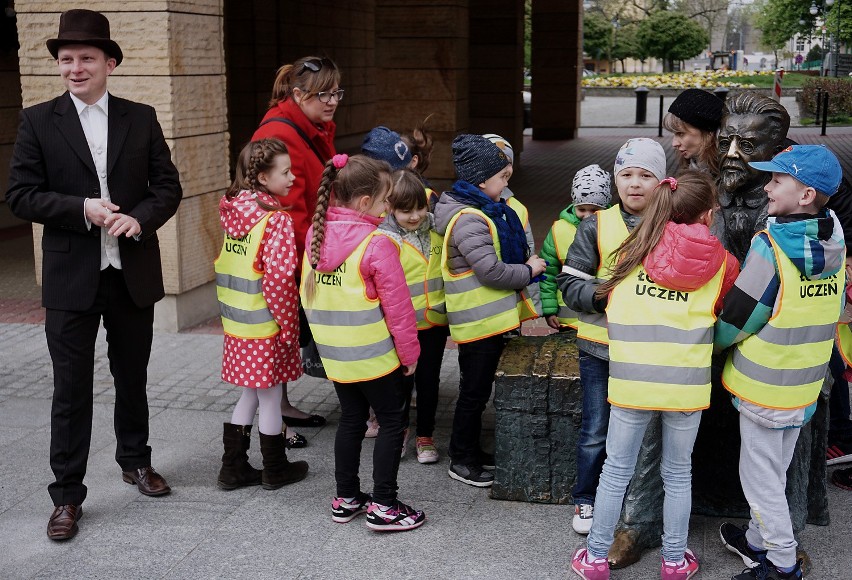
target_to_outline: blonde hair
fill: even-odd
[[[617,257],[615,266],[611,270],[611,278],[598,286],[594,293],[597,299],[603,298],[631,273],[651,252],[658,244],[663,234],[666,222],[688,224],[695,223],[703,213],[716,207],[717,190],[709,175],[695,170],[686,170],[677,179],[677,188],[673,189],[670,183],[662,182],[656,187],[639,224],[614,253]]]
[[[701,146],[697,161],[707,166],[710,176],[717,176],[719,173],[720,161],[718,153],[718,144],[716,132],[705,131],[698,128],[700,132]],[[663,120],[663,127],[668,131],[672,133],[685,132],[687,126],[695,128],[684,121],[672,113],[667,113]],[[681,157],[679,163],[679,173],[689,169],[691,163],[688,159]]]
[[[260,140],[247,143],[239,154],[236,167],[235,178],[225,195],[228,200],[232,199],[244,190],[269,193],[258,180],[260,173],[267,172],[274,167],[276,158],[282,155],[289,155],[286,145],[277,138],[266,138]],[[268,204],[257,198],[257,205],[267,211],[276,211],[285,210],[289,207]]]
[[[328,57],[307,56],[297,60],[293,63],[281,66],[277,71],[273,85],[271,98],[268,107],[273,107],[291,97],[295,88],[297,88],[304,93],[306,100],[315,97],[319,92],[328,91],[340,84],[341,74],[336,64]],[[308,67],[312,65],[321,67],[316,72]]]
[[[311,271],[305,284],[303,297],[306,304],[310,304],[315,296],[316,288],[315,270],[320,258],[320,252],[324,238],[327,210],[333,199],[334,206],[348,206],[365,195],[372,199],[391,190],[393,186],[390,169],[386,162],[375,160],[360,154],[349,157],[345,165],[339,169],[335,167],[333,159],[326,162],[317,194],[317,204],[312,220],[313,233],[310,246],[307,250]],[[303,263],[303,268],[308,266]]]

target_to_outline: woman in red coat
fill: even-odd
[[[288,149],[295,181],[286,198],[278,201],[287,208],[294,225],[298,260],[302,259],[306,235],[316,207],[316,197],[325,163],[335,155],[334,140],[336,126],[332,119],[344,93],[339,87],[341,72],[330,58],[307,56],[281,67],[277,72],[272,91],[270,107],[251,140],[274,137],[284,142]],[[291,429],[295,426],[320,426],[325,424],[325,419],[318,415],[309,415],[292,406],[288,398],[285,383],[281,409],[283,418],[288,427],[286,435],[289,447],[304,447],[306,439]],[[300,267],[297,267],[296,280],[299,280]]]

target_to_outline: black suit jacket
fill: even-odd
[[[100,235],[109,235],[97,226],[87,230],[83,209],[84,197],[100,198],[99,181],[76,108],[67,92],[56,99],[21,110],[18,133],[12,157],[6,200],[13,214],[23,219],[43,224],[43,307],[76,311],[86,310],[93,304],[98,286],[100,267]],[[124,277],[134,303],[141,308],[149,306],[164,296],[159,246],[156,232],[176,211],[182,196],[178,175],[153,107],[109,95],[108,105],[107,180],[112,202],[120,207],[119,212],[132,216],[139,222],[142,230],[138,241],[123,235],[119,238],[119,249]]]

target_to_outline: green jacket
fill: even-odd
[[[561,270],[566,256],[557,256],[551,228],[544,241],[539,256],[548,263],[545,273],[546,277],[539,284],[541,295],[542,310],[544,316],[554,315],[558,313],[557,294],[559,290],[556,281],[556,276]],[[581,221],[574,213],[572,204],[560,212],[559,219],[567,222],[576,227]]]

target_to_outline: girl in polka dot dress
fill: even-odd
[[[306,461],[289,462],[286,455],[286,445],[280,408],[284,383],[301,377],[302,371],[299,346],[298,289],[295,282],[295,271],[298,264],[292,218],[275,200],[286,196],[294,180],[287,148],[280,140],[271,138],[249,143],[243,148],[238,160],[235,180],[219,203],[220,221],[225,233],[222,250],[215,262],[217,287],[224,332],[222,380],[244,388],[229,423],[224,423],[223,441],[224,452],[218,487],[228,490],[262,484],[265,489],[275,489],[304,478],[309,470]],[[249,465],[247,453],[253,421],[259,408],[259,436],[263,461],[263,472]]]

